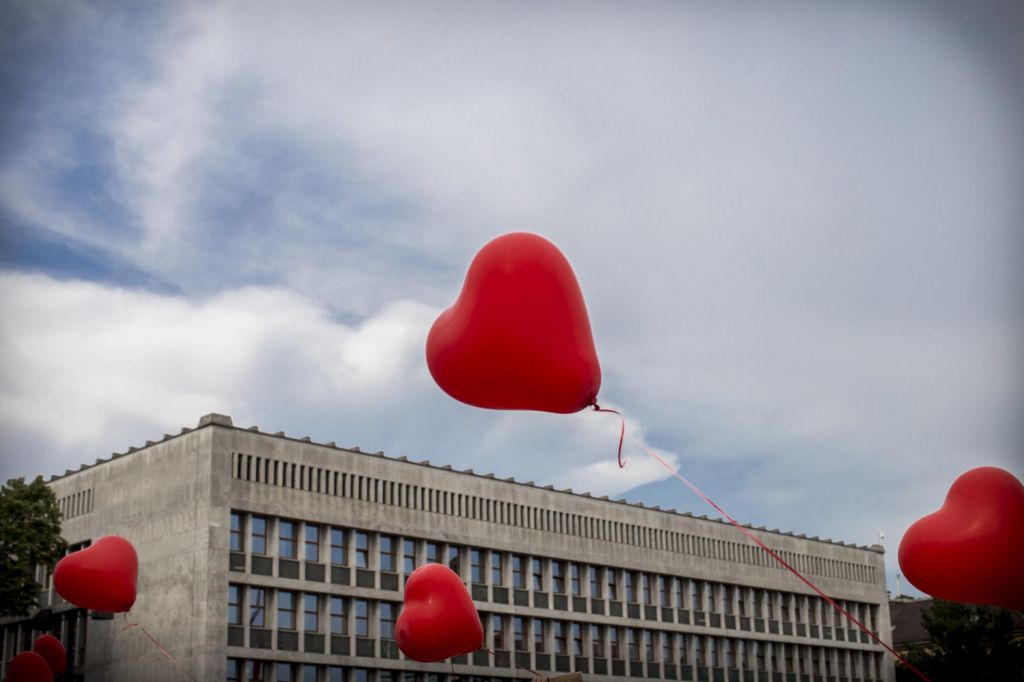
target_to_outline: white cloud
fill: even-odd
[[[3,474],[54,473],[193,423],[208,411],[232,414],[238,424],[259,423],[269,430],[309,428],[320,439],[338,441],[357,434],[364,446],[498,474],[574,486],[579,490],[618,492],[662,477],[658,472],[634,466],[616,479],[599,467],[580,467],[577,463],[602,458],[613,462],[617,426],[596,418],[493,412],[457,405],[434,386],[423,361],[425,335],[439,310],[413,301],[396,301],[355,326],[332,321],[325,307],[286,290],[250,287],[196,301],[82,282],[8,273],[0,276],[0,287],[7,297],[0,334],[3,380],[0,390],[0,422],[8,455],[30,446],[33,457],[4,457]],[[565,464],[550,468],[553,452]],[[631,431],[638,437],[643,427],[630,423]]]

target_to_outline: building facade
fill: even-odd
[[[726,522],[429,464],[234,426],[229,416],[206,415],[197,427],[50,479],[62,509],[64,537],[76,548],[107,534],[120,534],[135,544],[140,560],[137,603],[126,618],[88,614],[60,600],[43,574],[43,610],[32,620],[2,624],[4,662],[47,628],[65,640],[74,666],[68,677],[99,682],[126,680],[245,680],[309,682],[367,682],[522,679],[581,671],[584,680],[697,680],[713,682],[891,682],[894,664],[883,649],[847,622]],[[424,562],[446,563],[464,579],[484,623],[485,648],[449,662],[424,664],[403,658],[393,638],[405,576]],[[881,547],[863,547],[757,528],[761,539],[888,642],[890,623]],[[138,622],[176,659],[173,663],[130,622]]]

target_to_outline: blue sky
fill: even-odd
[[[740,520],[867,545],[884,529],[892,574],[899,537],[913,520],[937,508],[955,476],[989,463],[1022,474],[1024,203],[1024,16],[1018,3],[743,3],[547,4],[499,3],[170,3],[138,13],[118,3],[10,2],[0,20],[0,363],[0,450],[3,476],[57,473],[189,425],[213,410],[266,429],[702,513],[710,510],[634,448],[625,472],[613,464],[617,423],[609,416],[489,412],[455,403],[432,384],[423,361],[424,336],[437,313],[454,300],[473,253],[494,236],[513,230],[534,230],[558,244],[575,268],[588,303],[604,376],[601,403],[624,411],[631,435],[666,456]]]

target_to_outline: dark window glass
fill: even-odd
[[[662,663],[671,663],[673,660],[672,646],[674,634],[665,632],[661,634],[662,640]]]
[[[605,658],[603,632],[605,627],[597,625],[591,625],[592,656],[596,658]]]
[[[252,553],[264,556],[267,552],[267,522],[266,518],[254,515],[251,519],[251,545]]]
[[[589,579],[590,591],[590,596],[594,598],[598,598],[601,596],[600,589],[600,584],[598,568],[594,566],[589,566],[587,570]]]
[[[628,658],[633,661],[640,660],[637,639],[636,630],[632,628],[626,628],[627,648]]]
[[[243,544],[242,523],[241,514],[232,511],[230,521],[230,551],[234,551],[239,552],[243,551]]]
[[[294,682],[293,668],[291,663],[277,663],[275,673],[276,682]]]
[[[565,587],[564,564],[562,561],[552,560],[551,563],[552,585],[552,590],[554,593],[563,594],[565,591]]]
[[[247,665],[249,672],[247,679],[251,682],[262,682],[267,679],[266,675],[268,675],[273,668],[273,663],[256,660],[250,660]],[[287,677],[283,679],[291,679]]]
[[[555,650],[555,654],[567,654],[567,637],[565,629],[565,624],[561,621],[552,621],[552,627]]]
[[[317,670],[316,666],[312,665],[303,665],[301,669],[302,671],[302,682],[317,682]]]
[[[328,668],[328,682],[345,682],[345,672],[344,668],[333,666]]]
[[[535,590],[543,590],[543,582],[542,563],[539,558],[534,558],[531,560],[532,584],[532,588]]]
[[[356,636],[365,637],[369,636],[369,605],[367,600],[356,599],[355,602],[355,631]]]
[[[242,619],[241,610],[242,612],[241,595],[242,591],[239,585],[229,585],[228,606],[228,623],[232,625],[242,625]]]
[[[612,626],[608,626],[609,652],[610,657],[617,659],[621,658],[621,653],[619,645],[618,628]]]
[[[227,665],[226,678],[227,682],[242,682],[241,673],[242,665],[240,661],[236,659],[228,659]]]
[[[362,531],[356,531],[356,543],[355,547],[356,557],[356,566],[359,568],[367,568],[369,565],[369,537],[367,533]]]
[[[534,647],[536,652],[541,653],[545,652],[546,650],[543,628],[543,620],[534,617],[532,623],[534,638]]]
[[[250,611],[249,618],[249,625],[256,627],[265,627],[266,621],[265,609],[266,605],[266,591],[264,588],[250,587],[248,591]]]
[[[387,639],[393,639],[394,635],[395,615],[396,611],[395,604],[388,602],[380,602],[378,606],[378,610],[380,626],[380,637]]]
[[[512,620],[513,628],[513,645],[515,650],[520,651],[526,651],[525,626],[525,622],[524,618],[517,616],[513,616]]]
[[[440,547],[438,543],[432,542],[426,542],[426,563],[441,563]]]
[[[319,632],[319,600],[318,595],[308,593],[304,595],[304,630],[307,632]]]
[[[670,588],[671,578],[664,576],[658,576],[658,582],[660,598],[660,605],[666,607],[671,606],[671,593]]]
[[[382,534],[379,538],[379,549],[380,571],[392,573],[395,572],[395,542],[393,537]]]
[[[617,600],[618,596],[616,574],[616,569],[609,567],[606,570],[607,598],[610,600]]]
[[[631,571],[624,571],[625,592],[626,600],[629,602],[636,602],[635,573]]]
[[[415,541],[411,539],[405,539],[403,542],[403,570],[406,575],[410,574],[416,569],[415,546]]]
[[[482,584],[484,580],[482,561],[483,561],[481,550],[473,548],[470,552],[471,564],[471,581],[476,584]]]
[[[575,563],[570,564],[571,588],[573,595],[581,595],[581,588],[580,565]]]
[[[503,571],[502,556],[500,552],[490,552],[491,574],[491,579],[492,585],[496,585],[500,586],[504,584],[503,575]]]
[[[583,637],[581,624],[577,623],[572,623],[573,643],[573,655],[578,656],[583,656]]]
[[[286,558],[292,559],[296,558],[296,530],[294,521],[280,520],[278,524],[279,532],[279,556]]]
[[[295,594],[288,591],[280,591],[277,593],[278,615],[278,629],[296,630],[296,611]]]
[[[644,637],[645,657],[647,661],[652,662],[656,660],[655,655],[656,645],[655,640],[656,634],[649,630],[643,630]]]
[[[319,526],[311,524],[305,524],[305,560],[312,562],[319,562],[320,558]]]
[[[448,565],[451,570],[460,576],[460,550],[458,546],[449,546],[448,551]]]
[[[329,601],[330,615],[330,630],[332,635],[342,635],[347,634],[347,626],[346,603],[344,597],[331,596]]]
[[[331,563],[337,565],[345,565],[348,563],[347,542],[347,530],[342,528],[332,527],[330,531],[331,553]]]
[[[642,595],[644,604],[653,604],[651,586],[651,576],[646,573],[641,574]]]
[[[503,619],[501,615],[497,614],[492,614],[493,645],[495,649],[504,649],[505,647],[503,624]]]
[[[526,561],[524,556],[518,555],[512,555],[511,559],[512,563],[512,575],[513,587],[517,589],[525,589],[526,585],[525,568]]]

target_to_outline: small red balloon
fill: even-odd
[[[8,663],[7,682],[52,682],[53,674],[43,657],[31,650],[17,655]]]
[[[480,649],[483,642],[483,629],[475,606],[464,584],[452,570],[440,564],[430,563],[417,568],[407,579],[404,596],[404,605],[396,624],[396,640],[401,651],[411,659],[421,662],[434,662]]]
[[[33,651],[41,656],[47,663],[53,675],[59,675],[63,673],[66,665],[66,651],[61,641],[52,635],[44,634],[36,639],[33,645]]]
[[[128,540],[118,536],[106,536],[84,549],[68,555],[59,561],[54,571],[53,581],[57,592],[67,601],[86,609],[105,612],[120,612],[129,610],[135,601],[138,569],[138,559],[134,548]]]
[[[898,554],[902,574],[916,587],[934,597],[950,601],[994,606],[1020,610],[1024,609],[1024,572],[1020,566],[1024,554],[1024,485],[1010,473],[997,467],[981,467],[967,471],[952,484],[941,509],[915,522],[902,537]]]
[[[602,378],[583,295],[569,262],[553,244],[536,234],[511,232],[486,244],[473,259],[458,299],[436,319],[427,337],[426,354],[429,370],[439,386],[456,400],[478,407],[497,409],[520,409],[572,414],[595,403]]]

